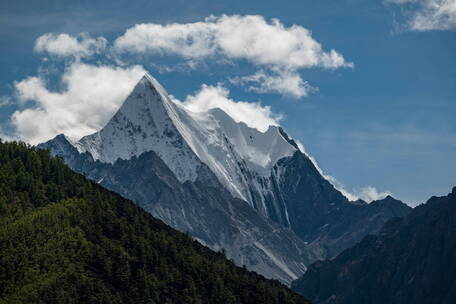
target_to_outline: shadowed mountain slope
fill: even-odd
[[[456,303],[456,186],[448,196],[440,197],[433,197],[426,203],[415,208],[407,217],[392,219],[386,223],[379,234],[366,236],[361,242],[351,248],[344,251],[334,259],[317,262],[309,266],[304,276],[292,284],[292,288],[310,298],[314,303],[365,304],[390,303],[426,303],[447,304]]]

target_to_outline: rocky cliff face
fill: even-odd
[[[181,183],[169,168],[155,152],[150,151],[126,160],[119,159],[112,164],[95,161],[89,153],[78,153],[72,144],[63,136],[58,136],[52,141],[43,146],[54,152],[59,147],[66,147],[67,151],[74,152],[65,154],[67,163],[74,169],[103,186],[135,201],[145,209],[171,226],[183,232],[188,232],[202,243],[215,250],[224,249],[228,257],[232,259],[239,265],[243,265],[267,277],[276,279],[289,284],[304,272],[307,264],[318,258],[306,244],[291,231],[261,216],[244,201],[233,197],[218,181],[214,174],[206,166],[202,165],[195,181]]]
[[[395,199],[369,204],[362,202],[351,203],[319,173],[312,162],[285,133],[280,127],[271,126],[264,133],[235,120],[218,108],[204,113],[195,113],[187,110],[184,105],[171,101],[166,92],[155,80],[147,74],[137,85],[118,111],[102,130],[72,143],[63,134],[39,146],[63,158],[70,167],[102,185],[131,199],[168,224],[182,231],[187,231],[201,242],[216,250],[223,248],[238,265],[244,265],[270,278],[276,278],[288,284],[303,273],[310,262],[332,256],[355,243],[368,233],[376,232],[388,218],[407,214],[410,208]]]
[[[290,228],[303,240],[309,243],[311,247],[320,252],[320,258],[330,258],[335,256],[343,250],[353,245],[362,239],[365,235],[378,232],[384,223],[390,218],[405,216],[410,212],[411,208],[401,202],[390,197],[368,204],[361,200],[351,202],[337,190],[319,173],[310,159],[301,153],[296,153],[293,157],[280,160],[276,166],[282,171],[281,179],[276,182],[278,186],[276,194],[284,203],[288,211]]]
[[[353,247],[344,251],[334,259],[317,262],[311,265],[303,277],[293,283],[293,289],[308,296],[315,303],[361,303],[366,304],[373,303],[456,303],[456,186],[448,196],[440,197],[432,197],[427,203],[416,208],[406,217],[392,219],[386,223],[379,234],[367,236],[359,243]]]

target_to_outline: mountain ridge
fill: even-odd
[[[317,169],[312,161],[279,126],[271,126],[264,133],[235,120],[219,108],[199,113],[189,111],[180,103],[172,101],[156,80],[148,76],[141,79],[119,110],[103,129],[74,143],[61,136],[38,146],[50,150],[53,155],[61,155],[70,167],[102,185],[131,199],[153,214],[179,230],[186,231],[213,249],[226,248],[228,256],[238,264],[257,271],[268,277],[276,278],[288,284],[305,271],[307,264],[315,260],[331,257],[360,240],[365,234],[377,232],[390,217],[408,214],[410,208],[398,201],[393,209],[377,204],[372,205],[349,202]],[[173,187],[166,186],[168,181],[173,181]],[[151,185],[156,185],[157,189],[150,190]]]
[[[456,249],[456,186],[448,196],[437,197],[431,197],[426,203],[416,207],[408,216],[400,218],[394,218],[386,222],[378,234],[365,236],[362,241],[344,251],[332,260],[319,261],[310,265],[304,276],[291,284],[294,290],[309,297],[313,303],[351,304],[404,303],[453,303],[456,299],[456,264],[454,260]]]
[[[117,160],[113,165],[93,160],[89,153],[75,153],[75,149],[63,136],[59,136],[59,145],[63,140],[73,151],[72,158],[67,157],[67,164],[82,174],[103,186],[135,201],[146,210],[178,230],[188,232],[202,243],[215,250],[225,249],[229,258],[234,259],[239,266],[246,265],[249,269],[254,270],[268,277],[278,279],[288,284],[304,272],[306,264],[317,258],[293,232],[277,225],[260,216],[244,201],[231,197],[207,167],[202,165],[200,174],[195,182],[188,181],[181,183],[156,153],[151,150],[129,160]]]

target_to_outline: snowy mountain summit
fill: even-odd
[[[79,152],[89,152],[93,158],[102,162],[114,163],[118,159],[129,159],[148,151],[155,151],[181,182],[196,180],[199,166],[203,163],[209,167],[223,185],[236,197],[243,199],[252,205],[256,203],[252,193],[258,193],[259,201],[264,204],[264,190],[260,184],[252,184],[252,181],[259,181],[263,177],[269,177],[272,168],[279,159],[290,156],[298,149],[279,127],[272,126],[264,133],[241,122],[237,122],[219,108],[212,109],[206,112],[192,112],[179,103],[171,100],[163,87],[150,75],[146,73],[135,87],[118,111],[101,131],[84,137],[75,144]]]
[[[162,86],[151,75],[145,75],[137,84],[116,113],[102,129],[75,142],[70,141],[62,134],[38,146],[62,157],[71,168],[103,186],[132,200],[156,217],[178,230],[188,232],[197,240],[215,250],[225,249],[227,256],[238,264],[263,275],[289,284],[303,274],[308,264],[316,260],[333,257],[369,234],[376,233],[389,218],[407,214],[410,208],[401,202],[390,198],[368,204],[364,202],[351,202],[320,174],[312,161],[279,126],[271,126],[263,132],[235,120],[222,110],[217,108],[202,112],[193,112],[180,102],[171,100]]]

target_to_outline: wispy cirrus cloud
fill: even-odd
[[[251,75],[230,78],[230,83],[238,84],[247,88],[247,90],[259,93],[276,92],[285,96],[289,96],[295,98],[305,97],[311,92],[315,91],[316,89],[312,87],[305,81],[301,78],[299,74],[294,71],[280,70],[270,71],[261,70]]]
[[[447,30],[452,30],[456,29],[456,0],[385,0],[386,3],[393,3],[401,6],[406,16],[408,29],[415,31]]]
[[[0,108],[4,106],[6,106],[12,104],[13,100],[11,96],[5,95],[4,96],[0,96]]]

